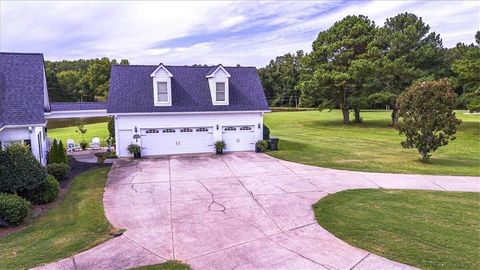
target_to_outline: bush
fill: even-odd
[[[454,110],[456,103],[456,95],[450,87],[447,78],[442,80],[425,82],[413,85],[400,95],[397,101],[397,106],[399,110],[399,116],[403,118],[403,123],[400,123],[398,127],[400,134],[405,134],[406,139],[400,144],[405,148],[416,148],[421,156],[421,160],[425,162],[430,158],[432,152],[436,151],[439,147],[447,145],[449,141],[455,139],[456,130],[461,121],[456,118]]]
[[[108,127],[107,125],[108,129],[109,135],[110,138],[114,138],[115,136],[115,126],[114,117],[110,117],[109,121],[108,122]]]
[[[257,152],[265,152],[268,148],[268,142],[265,140],[261,140],[257,141],[255,145]]]
[[[27,217],[30,211],[30,203],[26,200],[16,195],[10,194],[0,193],[0,219],[1,219],[11,225],[17,225],[21,224],[23,220]]]
[[[131,144],[129,145],[128,145],[127,149],[130,154],[137,154],[141,152],[141,147],[139,145],[135,144]]]
[[[263,140],[264,140],[268,141],[270,138],[270,130],[264,123],[263,128]]]
[[[48,175],[45,181],[38,187],[32,190],[25,191],[19,192],[19,195],[32,203],[36,205],[44,204],[52,202],[55,200],[59,192],[59,186],[58,182],[52,175]]]
[[[47,169],[47,173],[53,176],[56,180],[61,181],[67,179],[67,177],[70,171],[70,167],[67,165],[63,163],[56,163],[52,164],[48,164],[46,167]]]
[[[33,155],[28,146],[17,144],[9,145],[5,150],[0,150],[0,192],[11,193],[16,193],[21,190],[27,190],[37,188],[42,183],[43,183],[46,177],[46,170]]]
[[[52,143],[52,145],[48,155],[48,162],[49,164],[60,163],[68,164],[67,153],[66,155],[66,150],[63,145],[63,141],[57,141],[55,138]]]
[[[59,160],[60,162],[68,165],[68,161],[66,149],[64,146],[62,141],[60,139],[57,150],[58,151],[57,155],[58,153]]]

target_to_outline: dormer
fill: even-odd
[[[172,104],[171,81],[171,79],[173,76],[161,62],[160,64],[151,74],[152,79],[153,83],[153,98],[154,106],[171,106]]]
[[[206,76],[208,80],[211,94],[212,102],[213,105],[229,105],[229,79],[231,76],[221,64],[210,69]]]

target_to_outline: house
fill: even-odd
[[[139,144],[142,148],[142,155],[146,156],[159,155],[214,152],[215,141],[224,141],[226,145],[225,151],[251,151],[255,149],[255,141],[263,139],[263,115],[269,108],[255,67],[226,67],[219,65],[211,67],[199,66],[170,66],[161,64],[157,65],[114,65],[111,70],[110,87],[106,113],[114,117],[117,153],[121,158],[130,156],[127,150],[129,144]]]
[[[29,145],[33,154],[42,164],[46,164],[46,144],[47,140],[46,135],[46,120],[43,112],[50,110],[44,65],[43,55],[34,53],[0,53],[0,147],[19,142]]]

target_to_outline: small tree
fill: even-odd
[[[66,148],[64,146],[62,141],[60,140],[58,144],[57,150],[58,152],[58,159],[59,163],[63,163],[68,165],[68,161],[66,152]]]
[[[84,125],[84,123],[79,123],[77,126],[77,128],[76,133],[77,133],[81,134],[82,138],[82,142],[86,143],[85,142],[84,135],[87,131],[87,130]]]
[[[55,163],[59,163],[58,158],[58,143],[56,139],[54,139],[52,143],[51,147],[48,154],[48,163],[50,164]]]
[[[417,148],[421,156],[422,161],[427,162],[431,155],[430,153],[435,151],[441,146],[447,145],[450,140],[454,140],[457,126],[462,122],[455,117],[454,109],[456,102],[456,95],[450,87],[447,79],[442,79],[437,81],[432,81],[414,84],[398,97],[397,104],[399,111],[399,116],[403,118],[403,123],[400,123],[398,127],[400,134],[405,134],[406,140],[400,143],[405,148]]]

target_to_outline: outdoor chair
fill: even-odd
[[[95,150],[96,150],[100,149],[100,139],[98,137],[94,137],[92,140],[91,144],[90,142],[90,147]]]
[[[72,152],[80,148],[79,147],[79,146],[75,144],[74,140],[72,139],[67,139],[67,150],[68,152]]]

